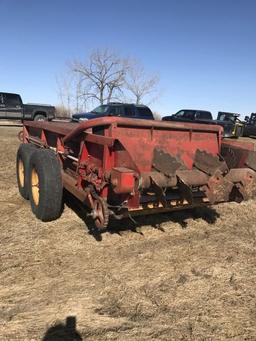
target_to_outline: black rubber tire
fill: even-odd
[[[41,149],[33,153],[30,161],[29,170],[29,195],[31,206],[32,211],[39,220],[46,222],[55,220],[60,217],[63,209],[62,196],[63,198],[63,189],[60,163],[53,151],[46,149],[47,150]],[[32,172],[36,172],[38,177],[39,182],[38,186],[39,190],[39,198],[37,205],[34,199],[32,189]]]
[[[46,121],[47,119],[47,117],[45,115],[41,114],[37,114],[36,116],[35,114],[34,121]]]
[[[24,143],[19,146],[19,147],[16,158],[16,170],[17,182],[19,190],[20,193],[23,198],[27,200],[29,199],[29,189],[28,176],[30,159],[32,155],[36,150],[36,147],[32,144],[28,144],[30,143],[24,144]],[[23,164],[24,170],[24,178],[23,185],[20,178],[19,173],[19,164],[20,160]]]

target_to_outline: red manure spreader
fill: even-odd
[[[62,212],[64,188],[79,200],[91,216],[97,229],[104,230],[108,227],[110,218],[120,219],[141,214],[149,214],[210,205],[223,202],[248,200],[256,195],[256,154],[253,143],[222,139],[223,128],[215,125],[172,122],[106,117],[86,121],[81,123],[59,122],[35,122],[25,121],[20,136],[22,142],[17,153],[17,180],[20,193],[25,199],[29,199],[33,213],[42,221],[50,221],[59,218]]]

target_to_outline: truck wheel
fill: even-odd
[[[34,121],[46,121],[47,119],[47,117],[45,115],[41,114],[37,114],[36,116],[35,114]]]
[[[44,150],[40,149],[33,154],[30,161],[29,170],[29,195],[32,211],[38,219],[45,222],[55,220],[61,216],[63,206],[62,202],[63,190],[60,164],[55,154],[50,150]]]
[[[30,159],[33,153],[35,152],[36,148],[34,145],[28,143],[26,144],[22,143],[19,147],[18,152],[17,150],[16,165],[16,170],[17,180],[19,191],[21,195],[25,200],[29,199],[29,188],[28,177],[29,165]]]

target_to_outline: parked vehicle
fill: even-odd
[[[85,121],[87,120],[101,117],[114,116],[130,118],[145,119],[153,120],[154,118],[153,114],[149,107],[142,105],[119,103],[112,102],[110,103],[101,105],[97,107],[90,112],[86,113],[74,114],[72,117],[72,121]]]
[[[229,127],[230,131],[231,137],[238,137],[243,136],[244,130],[244,124],[239,118],[240,114],[236,113],[224,112],[219,111],[221,112],[218,112],[217,121],[218,122],[222,125],[221,121],[222,122],[228,122],[227,126],[226,124],[226,129],[225,133],[226,135],[228,131],[227,131]]]
[[[245,117],[244,127],[243,136],[256,136],[256,113],[251,113],[250,117],[248,116]]]
[[[53,106],[41,104],[23,104],[21,97],[19,94],[0,92],[0,119],[16,119],[42,121],[47,120],[51,120],[55,118],[55,107]]]
[[[185,109],[181,109],[183,110],[180,110],[176,113],[174,115],[168,116],[163,117],[162,120],[167,121],[174,121],[187,122],[204,123],[208,123],[208,122],[213,120],[213,118],[211,112],[202,110]]]
[[[221,140],[222,129],[219,125],[198,124],[131,119],[116,117],[105,117],[79,123],[61,122],[24,122],[23,132],[19,135],[22,141],[17,153],[17,178],[19,191],[22,197],[30,200],[32,210],[36,217],[43,221],[50,221],[59,218],[63,210],[63,188],[73,194],[81,203],[94,221],[95,227],[101,231],[108,227],[110,217],[120,220],[127,217],[199,207],[230,201],[240,202],[256,196],[256,153],[251,144],[225,139]]]
[[[237,138],[242,135],[242,130],[240,126],[239,128],[237,122],[233,122],[232,120],[213,120],[213,117],[210,111],[199,110],[191,109],[184,109],[179,111],[176,114],[168,116],[163,117],[162,120],[167,121],[187,122],[200,123],[209,124],[220,125],[223,127],[224,131],[223,137],[233,137]]]

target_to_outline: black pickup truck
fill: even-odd
[[[193,122],[194,123],[211,124],[220,125],[224,128],[224,133],[223,137],[232,137],[237,138],[241,136],[243,131],[240,127],[241,123],[237,122],[237,118],[235,116],[233,121],[228,114],[235,115],[235,114],[223,112],[219,112],[217,120],[213,120],[211,112],[202,110],[188,109],[184,109],[179,111],[175,114],[170,116],[166,116],[161,119],[167,121]],[[229,119],[226,118],[229,117]]]
[[[20,95],[12,93],[0,92],[0,119],[14,119],[35,120],[39,121],[44,120],[51,120],[55,118],[55,107],[47,105],[39,104],[23,104],[22,100]]]

